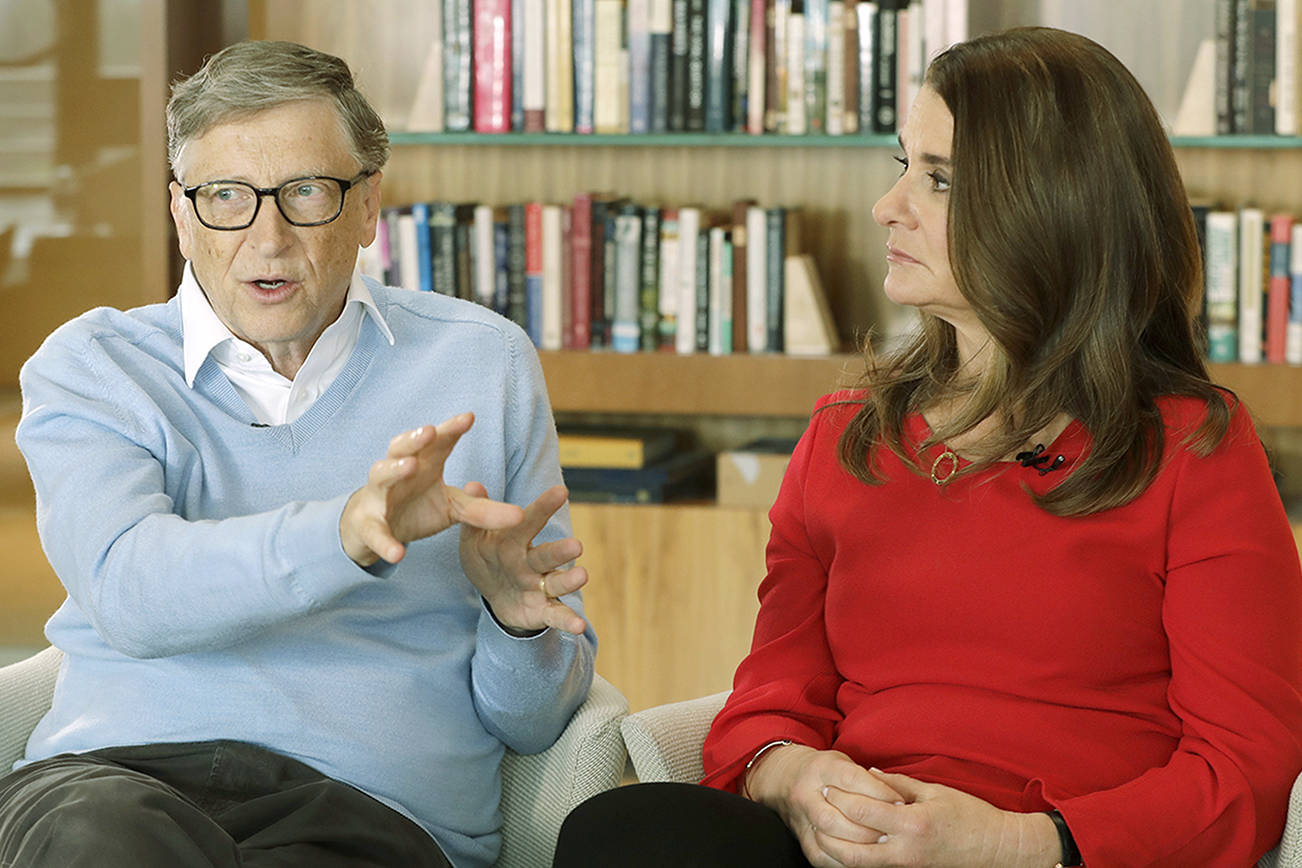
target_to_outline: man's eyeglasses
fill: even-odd
[[[347,191],[359,181],[374,173],[364,171],[350,180],[319,176],[296,178],[272,188],[259,188],[245,182],[218,180],[184,189],[184,195],[192,201],[197,217],[204,226],[217,230],[240,230],[249,227],[255,220],[264,197],[273,196],[281,214],[290,225],[305,227],[324,225],[334,221],[341,213]]]

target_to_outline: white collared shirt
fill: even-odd
[[[260,423],[271,425],[287,424],[296,420],[327,389],[347,363],[360,334],[364,314],[371,316],[392,346],[395,338],[361,278],[360,271],[355,268],[340,316],[323,331],[292,381],[275,371],[265,356],[254,346],[234,335],[215,313],[187,262],[178,292],[182,319],[183,352],[186,383],[192,387],[198,370],[209,355],[228,378]]]

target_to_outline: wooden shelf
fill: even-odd
[[[847,354],[824,357],[734,354],[726,356],[570,351],[540,352],[553,408],[558,412],[779,417],[807,417],[819,395],[853,383],[862,369],[860,356]],[[1236,392],[1254,413],[1259,425],[1302,428],[1302,368],[1284,365],[1211,364],[1212,379]]]

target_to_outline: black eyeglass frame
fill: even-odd
[[[255,222],[264,197],[272,197],[280,214],[290,225],[298,227],[309,227],[325,225],[335,221],[342,214],[347,192],[361,180],[374,174],[374,171],[364,170],[349,180],[327,176],[305,176],[291,179],[275,187],[267,188],[260,188],[246,182],[220,179],[182,189],[183,193],[191,202],[196,217],[204,227],[218,231],[239,231],[247,228]],[[213,184],[238,184],[254,191],[255,195],[255,209],[247,222],[237,226],[218,226],[208,223],[199,213],[197,202],[197,191]],[[339,207],[334,215],[324,220],[309,222],[297,222],[287,214],[279,198],[280,191],[294,184],[312,180],[330,180],[340,185]]]

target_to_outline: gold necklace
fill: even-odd
[[[930,473],[931,480],[938,486],[945,486],[956,474],[959,464],[958,456],[951,450],[947,449],[933,460]],[[939,475],[939,471],[945,461],[949,461],[949,471],[943,476]]]

